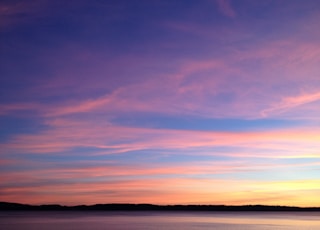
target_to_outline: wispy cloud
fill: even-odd
[[[48,1],[31,0],[31,1],[26,2],[22,1],[2,1],[0,4],[0,28],[6,28],[21,23],[25,23],[25,21],[34,20],[42,17],[42,13],[41,12],[47,7],[48,3]]]
[[[11,114],[23,111],[27,111],[38,112],[42,110],[43,108],[44,107],[40,105],[42,104],[34,103],[15,103],[13,104],[6,104],[0,105],[0,115],[4,115]]]
[[[216,1],[221,12],[226,16],[232,18],[236,17],[237,14],[236,13],[234,9],[231,4],[230,0],[216,0]]]
[[[267,116],[271,114],[283,113],[289,110],[294,109],[297,107],[302,106],[309,103],[316,102],[320,100],[320,92],[315,92],[317,93],[312,93],[302,94],[297,96],[289,97],[282,98],[280,102],[272,107],[263,111],[262,110],[262,115],[265,116]]]
[[[2,153],[19,152],[45,154],[70,150],[81,147],[91,147],[103,150],[100,154],[111,154],[122,153],[140,150],[158,149],[162,151],[169,150],[174,154],[175,150],[186,150],[194,148],[197,153],[207,155],[208,150],[202,150],[200,151],[196,148],[208,149],[216,147],[251,148],[250,152],[225,152],[221,155],[236,157],[295,158],[303,157],[301,158],[319,157],[317,150],[319,147],[319,130],[309,128],[290,128],[286,130],[255,131],[237,132],[182,130],[147,128],[119,126],[100,119],[94,122],[90,122],[82,120],[59,119],[46,122],[50,128],[37,134],[16,135],[6,142],[1,144]],[[218,155],[221,153],[213,151],[213,155]],[[263,149],[264,153],[256,150]],[[276,151],[275,156],[271,153]]]
[[[52,185],[48,184],[40,187],[35,191],[33,187],[10,188],[2,189],[1,196],[7,200],[17,199],[16,202],[29,203],[40,203],[49,200],[52,202],[61,202],[64,204],[76,204],[79,199],[84,200],[86,204],[102,203],[107,201],[111,203],[121,201],[131,203],[150,203],[165,204],[180,203],[184,204],[189,203],[240,204],[253,204],[260,203],[276,205],[281,205],[286,204],[283,200],[292,202],[291,205],[302,205],[306,206],[315,205],[315,202],[318,190],[318,180],[301,180],[270,182],[251,181],[245,180],[241,181],[237,180],[201,179],[175,179],[165,178],[165,179],[117,181],[88,183],[61,184],[61,185],[54,184]],[[304,193],[308,193],[308,198],[300,195]],[[65,195],[72,195],[68,197],[68,201]],[[312,204],[311,199],[315,199]],[[247,197],[250,193],[250,198]]]

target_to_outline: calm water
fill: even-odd
[[[125,230],[129,229],[148,230],[157,230],[161,229],[172,230],[201,230],[205,229],[224,230],[314,230],[320,230],[320,212],[306,213],[257,213],[249,212],[241,213],[195,212],[153,212],[0,212],[0,229],[7,230],[38,230],[42,229],[51,230],[98,230],[102,229],[115,230]]]

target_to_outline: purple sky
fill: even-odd
[[[0,141],[0,200],[35,204],[48,203],[72,204],[117,203],[196,204],[260,204],[310,206],[320,206],[320,1],[316,0],[175,0],[70,0],[5,0],[0,2]]]

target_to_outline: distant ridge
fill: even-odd
[[[311,211],[320,211],[320,207],[307,207],[279,206],[255,205],[230,206],[224,205],[164,205],[142,204],[106,204],[84,205],[71,206],[53,205],[32,205],[15,203],[5,202],[0,202],[0,211],[66,211],[256,211],[271,212],[284,211],[288,212],[292,211],[296,212]]]

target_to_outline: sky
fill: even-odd
[[[199,204],[245,205],[250,204],[308,206],[320,206],[320,0],[75,0],[1,0],[0,8],[0,201],[34,204],[58,204],[69,205],[107,203]]]

